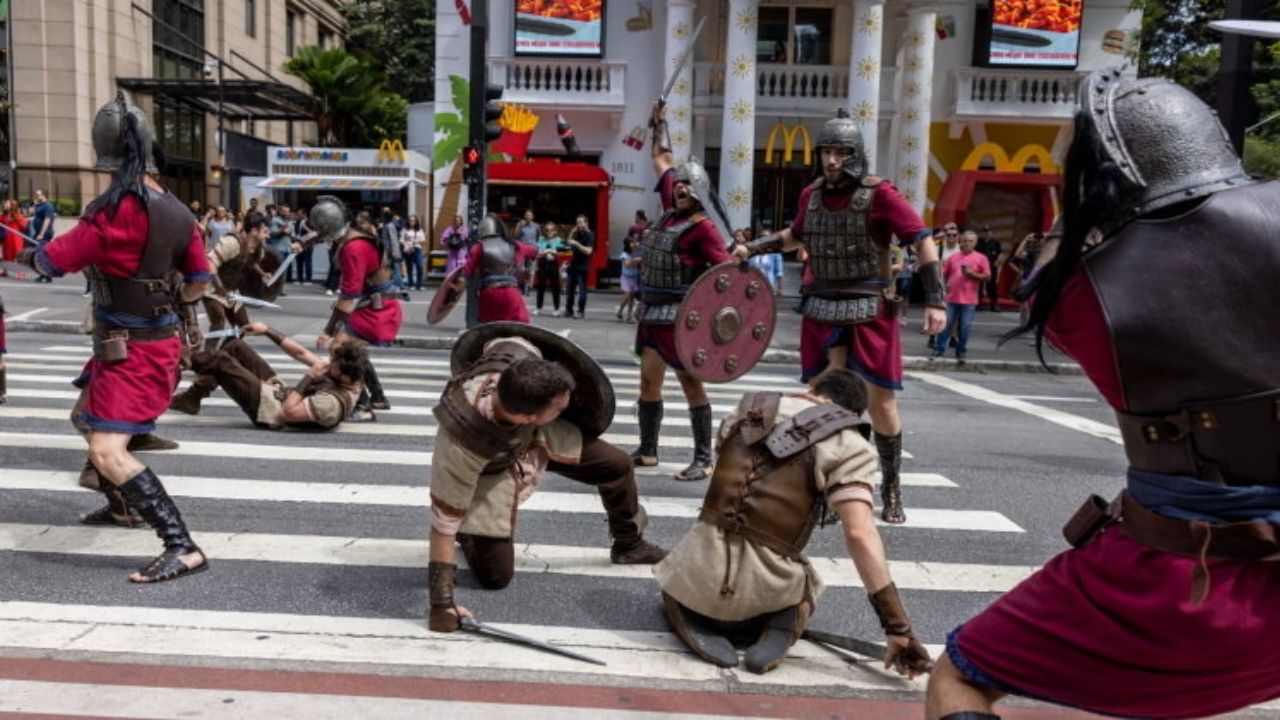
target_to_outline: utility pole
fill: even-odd
[[[469,237],[476,241],[475,235],[479,224],[485,213],[485,180],[486,170],[484,117],[485,91],[487,79],[487,56],[488,0],[471,0],[470,48],[469,145],[480,150],[478,162],[467,168],[466,181],[468,200],[466,218],[469,230]],[[471,328],[478,324],[479,300],[479,277],[474,277],[467,284],[466,327]]]

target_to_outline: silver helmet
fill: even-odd
[[[93,146],[97,159],[93,169],[115,172],[120,170],[124,163],[126,151],[126,142],[136,138],[140,164],[149,173],[157,172],[153,150],[155,135],[151,124],[141,109],[129,102],[122,91],[118,91],[114,99],[100,107],[94,119],[91,132]]]
[[[827,121],[820,130],[815,146],[818,151],[818,163],[821,170],[821,150],[825,147],[846,149],[850,151],[843,164],[843,171],[855,180],[861,179],[867,173],[868,165],[863,137],[857,123],[841,108],[836,117]]]
[[[1120,176],[1125,207],[1125,221],[1167,206],[1207,195],[1229,187],[1251,182],[1215,112],[1190,91],[1168,79],[1123,77],[1117,68],[1094,72],[1081,81],[1082,121],[1105,159],[1114,164]]]
[[[498,216],[492,213],[488,213],[480,222],[477,228],[477,238],[482,239],[489,237],[498,237],[507,240],[506,226]]]
[[[308,224],[317,235],[316,242],[327,243],[341,239],[346,233],[349,228],[345,204],[341,200],[333,196],[324,195],[317,197],[308,214]]]
[[[702,209],[710,218],[716,226],[726,247],[732,244],[732,233],[727,211],[718,197],[708,173],[697,159],[691,158],[674,169],[674,182],[689,184],[691,198],[699,203]]]

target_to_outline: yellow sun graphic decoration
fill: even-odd
[[[739,123],[745,123],[750,120],[753,115],[753,110],[750,103],[745,100],[737,100],[730,109],[730,116],[733,121]]]
[[[754,64],[752,58],[744,54],[733,59],[730,65],[732,75],[736,78],[745,78],[752,72]]]
[[[866,125],[875,119],[876,110],[872,102],[864,100],[859,102],[854,106],[852,116],[860,125]]]
[[[915,124],[919,119],[919,110],[912,108],[904,111],[902,115],[904,124],[909,125]]]
[[[881,25],[881,19],[880,14],[874,11],[866,11],[858,20],[857,24],[858,32],[864,34],[871,34],[877,31]]]
[[[735,22],[737,29],[745,33],[751,32],[755,29],[757,21],[757,15],[755,11],[747,9],[743,9],[736,17]]]
[[[725,198],[726,204],[735,209],[741,209],[749,207],[751,199],[750,195],[746,190],[741,187],[733,187]]]
[[[919,176],[919,169],[914,165],[909,164],[903,167],[900,172],[900,175],[905,182],[913,181]],[[908,200],[913,202],[912,193],[910,190],[903,194],[906,195]]]
[[[902,139],[901,144],[904,151],[911,152],[915,151],[919,146],[919,140],[913,136],[907,136]]]
[[[688,94],[691,88],[690,83],[687,79],[682,78],[673,85],[673,94],[679,96]]]
[[[745,143],[740,143],[729,150],[729,157],[732,164],[739,167],[744,167],[751,161],[753,153],[751,146]]]
[[[908,72],[916,72],[922,69],[923,65],[923,62],[920,56],[912,54],[907,57],[904,64]]]
[[[684,146],[688,144],[689,140],[688,134],[684,133],[676,133],[671,137],[673,146]]]
[[[925,41],[924,34],[920,31],[917,30],[912,32],[907,35],[906,42],[910,47],[917,48],[923,45]]]
[[[869,80],[875,77],[879,69],[878,61],[873,56],[865,56],[858,61],[857,66],[857,72],[860,77]]]
[[[673,117],[676,122],[683,123],[687,122],[689,120],[690,114],[689,108],[685,106],[681,106],[674,109],[673,113]]]
[[[690,32],[690,28],[687,24],[680,22],[673,27],[672,32],[673,37],[677,39],[682,40],[688,36]]]
[[[908,97],[914,98],[920,95],[922,89],[920,83],[916,82],[910,82],[904,89],[904,94]]]

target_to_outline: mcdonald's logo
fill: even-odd
[[[395,162],[401,164],[405,163],[406,158],[405,153],[405,148],[400,140],[385,140],[384,138],[380,145],[374,162]]]
[[[1011,158],[1001,146],[993,142],[984,142],[973,149],[962,164],[961,170],[976,171],[980,169],[985,158],[990,157],[996,172],[1019,173],[1025,172],[1032,159],[1036,161],[1040,174],[1059,174],[1060,170],[1054,161],[1049,151],[1039,144],[1028,144],[1019,149]]]
[[[798,123],[789,129],[781,121],[771,129],[767,138],[764,159],[764,164],[773,164],[773,157],[776,143],[780,135],[784,142],[781,163],[786,164],[791,163],[797,137],[803,141],[803,162],[806,166],[812,164],[812,143],[810,134],[802,123]]]

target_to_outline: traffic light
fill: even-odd
[[[462,159],[465,167],[471,168],[480,164],[481,156],[480,150],[476,146],[470,145],[464,147],[462,151]]]
[[[503,108],[499,102],[504,92],[503,86],[485,82],[484,89],[484,109],[483,113],[484,125],[484,139],[486,144],[499,140],[504,130],[498,123],[503,113]]]

